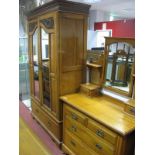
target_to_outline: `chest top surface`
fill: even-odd
[[[111,129],[120,134],[124,136],[134,131],[135,127],[135,120],[134,116],[132,116],[124,112],[123,108],[113,103],[105,97],[104,96],[94,97],[89,97],[83,94],[77,93],[78,94],[74,94],[66,95],[61,97],[61,100],[78,110],[82,112],[88,116],[92,118]]]

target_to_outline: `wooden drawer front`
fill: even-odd
[[[69,132],[80,138],[83,142],[90,146],[90,148],[94,150],[97,153],[103,155],[114,155],[114,149],[115,145],[114,147],[113,145],[109,143],[104,140],[102,140],[95,135],[93,134],[95,133],[90,132],[88,129],[77,122],[71,120],[70,118],[66,117],[65,121],[64,122],[65,129]]]
[[[41,111],[39,107],[33,102],[32,103],[32,111],[40,120],[41,115]]]
[[[77,155],[97,155],[95,152],[88,148],[85,144],[81,142],[79,138],[76,137],[72,134],[65,130],[64,133],[64,144],[72,151]]]
[[[69,107],[65,105],[64,106],[64,116],[66,117],[67,116],[73,120],[74,121],[76,121],[86,126],[88,121],[88,119],[82,114]]]
[[[88,126],[87,126],[89,129],[90,130],[98,137],[99,137],[106,140],[107,141],[113,144],[115,144],[117,139],[117,134],[113,132],[105,127],[99,124],[94,121],[89,119],[88,124]]]
[[[54,121],[51,117],[47,116],[46,115],[45,122],[44,123],[46,127],[47,127],[49,131],[53,133],[59,140],[60,138],[60,129],[59,124]]]
[[[53,134],[59,139],[60,139],[60,128],[58,123],[57,123],[50,117],[41,109],[36,105],[32,103],[32,110],[35,115],[36,117],[37,115],[37,117],[49,131]]]
[[[128,104],[125,108],[125,112],[126,112],[132,115],[135,115],[135,108],[131,106],[128,106]]]

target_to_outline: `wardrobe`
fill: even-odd
[[[28,13],[27,12],[28,28],[28,47],[29,55],[30,77],[30,89],[32,108],[32,115],[50,135],[59,147],[62,142],[62,106],[60,102],[59,97],[67,94],[74,93],[78,92],[80,88],[80,84],[85,82],[85,55],[86,51],[87,31],[87,21],[90,5],[84,4],[61,0],[54,0],[36,8]]]

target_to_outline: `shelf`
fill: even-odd
[[[100,88],[100,86],[90,83],[84,83],[86,84],[81,84],[81,87],[85,87],[86,89],[93,90]]]
[[[102,67],[102,65],[100,65],[92,63],[87,63],[85,64],[89,67],[100,68]]]

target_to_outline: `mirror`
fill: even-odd
[[[49,57],[49,34],[44,31],[45,30],[41,28],[41,48],[42,58],[41,56],[42,64],[42,79],[43,83],[42,81],[43,91],[43,104],[47,106],[49,108],[52,106],[49,104],[51,104],[50,100],[51,102],[50,95],[50,90],[49,75],[50,66]]]
[[[34,94],[35,98],[39,99],[38,100],[40,99],[39,88],[39,73],[38,58],[39,58],[38,55],[38,29],[36,29],[33,35],[33,52],[32,50],[33,58],[33,74],[34,78],[33,76],[34,82]]]
[[[118,38],[106,37],[106,43],[105,52],[106,56],[105,65],[105,72],[104,83],[104,87],[108,89],[124,95],[130,96],[131,94],[132,88],[132,75],[135,58],[135,52],[134,43],[134,39],[128,38]]]

